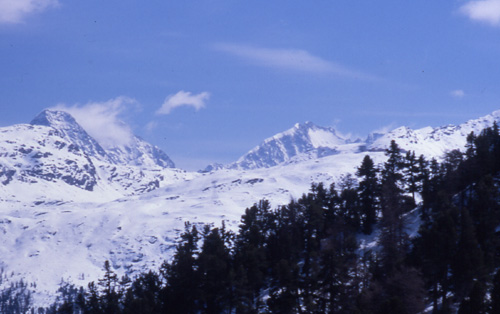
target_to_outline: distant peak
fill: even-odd
[[[312,122],[310,121],[306,121],[302,123],[297,123],[293,126],[298,129],[299,128],[311,128],[317,126]]]
[[[62,123],[77,124],[76,120],[68,113],[63,111],[49,109],[45,109],[32,120],[30,124],[34,125],[53,126],[58,125]]]
[[[500,110],[495,110],[497,111],[493,111],[490,115],[491,116],[496,120],[499,120],[500,118]]]

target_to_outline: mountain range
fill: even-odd
[[[135,136],[125,146],[104,146],[88,134],[71,115],[63,111],[45,110],[29,123],[0,128],[0,250],[2,267],[12,275],[1,283],[6,284],[19,278],[38,284],[37,302],[41,304],[48,302],[62,279],[81,286],[99,277],[105,260],[109,260],[117,273],[132,275],[145,269],[157,269],[163,260],[170,258],[177,238],[187,220],[196,224],[225,222],[229,228],[236,229],[245,208],[264,198],[270,200],[273,206],[284,204],[308,191],[312,182],[340,182],[348,174],[353,174],[365,155],[370,155],[376,164],[384,163],[386,157],[384,151],[393,139],[405,151],[414,151],[429,158],[442,158],[446,152],[456,149],[464,150],[468,133],[476,133],[500,120],[500,111],[462,124],[434,128],[430,127],[414,130],[403,126],[383,134],[372,133],[365,140],[348,138],[332,128],[317,126],[310,122],[295,125],[290,129],[269,138],[234,162],[227,165],[214,164],[199,172],[188,172],[177,168],[162,150]]]

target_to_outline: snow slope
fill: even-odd
[[[450,149],[463,149],[466,135],[472,131],[477,133],[500,118],[500,112],[456,126],[413,130],[403,127],[382,135],[372,135],[365,141],[351,141],[338,135],[333,129],[317,127],[310,123],[303,124],[270,138],[228,167],[213,167],[213,171],[198,173],[172,168],[161,152],[156,155],[151,145],[139,140],[134,145],[135,149],[105,149],[74,122],[69,115],[59,112],[47,112],[29,125],[16,125],[0,129],[0,240],[0,254],[3,267],[14,274],[10,280],[22,278],[38,285],[37,303],[42,304],[48,302],[62,279],[81,285],[99,278],[104,260],[109,260],[118,274],[133,274],[146,269],[157,269],[164,260],[170,258],[177,238],[185,222],[219,224],[224,220],[231,229],[236,230],[245,208],[264,198],[270,200],[273,206],[285,204],[307,192],[313,182],[331,183],[339,180],[345,173],[353,173],[367,153],[379,164],[385,161],[384,150],[393,138],[403,148],[437,158]],[[133,163],[134,150],[143,154]]]
[[[393,138],[403,150],[415,151],[426,156],[440,157],[447,151],[454,149],[458,149],[462,150],[465,147],[467,135],[473,132],[477,135],[485,128],[493,126],[493,123],[500,121],[500,110],[480,118],[469,121],[460,125],[449,125],[435,128],[427,127],[415,130],[405,127],[400,127],[378,137],[372,142],[367,142],[367,150],[372,151],[385,150],[389,144]]]

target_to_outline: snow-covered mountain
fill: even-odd
[[[91,198],[109,200],[124,196],[151,190],[160,187],[162,183],[179,177],[185,178],[184,172],[177,169],[166,169],[173,166],[173,162],[158,148],[136,137],[130,146],[110,150],[106,150],[79,125],[71,115],[63,111],[45,110],[32,120],[31,124],[23,124],[0,128],[0,181],[2,189],[0,197],[6,201],[21,200],[25,202],[37,202],[54,197],[58,200],[75,201],[90,197],[81,191],[93,192]]]
[[[270,138],[228,167],[214,165],[205,172],[187,172],[170,167],[169,158],[157,148],[138,139],[126,148],[105,148],[94,139],[67,113],[55,111],[44,111],[32,123],[0,128],[0,257],[0,265],[13,275],[12,280],[22,278],[30,282],[36,281],[39,289],[52,296],[62,278],[80,286],[99,278],[104,260],[109,260],[117,273],[133,275],[138,271],[154,269],[171,256],[176,240],[186,221],[197,223],[219,223],[224,220],[230,228],[236,229],[245,208],[264,198],[270,200],[273,206],[284,204],[308,191],[312,182],[329,183],[340,180],[345,173],[353,173],[368,153],[377,164],[385,161],[384,150],[393,138],[404,150],[413,150],[431,157],[438,157],[448,150],[465,148],[466,136],[472,131],[477,133],[500,119],[500,111],[460,125],[414,130],[403,127],[384,134],[373,134],[364,141],[352,141],[338,134],[334,129],[318,127],[311,123],[298,124],[291,129]],[[44,302],[43,295],[38,295],[38,302]]]
[[[39,125],[51,127],[58,131],[61,136],[80,148],[87,156],[113,164],[122,165],[130,165],[148,167],[152,167],[157,166],[165,168],[174,168],[175,166],[171,159],[159,148],[146,142],[137,136],[133,137],[128,145],[108,147],[105,149],[83,129],[71,115],[63,111],[51,110],[48,109],[43,111],[31,121],[31,125]]]
[[[391,140],[395,140],[403,151],[415,151],[418,155],[422,154],[427,157],[441,158],[447,151],[455,149],[464,149],[467,135],[473,132],[477,134],[486,127],[492,126],[495,121],[500,121],[500,111],[496,111],[491,114],[481,118],[472,120],[460,125],[449,125],[435,128],[429,127],[414,130],[410,128],[403,126],[386,133],[372,133],[364,140],[353,140],[340,134],[333,128],[317,126],[310,122],[302,124],[297,124],[292,128],[284,132],[275,135],[267,139],[234,162],[224,167],[208,168],[214,170],[225,168],[248,170],[252,169],[273,167],[280,164],[300,162],[306,160],[315,159],[338,154],[345,154],[368,153],[380,151],[384,151],[389,147]]]
[[[233,164],[228,165],[228,169],[244,169],[269,168],[285,162],[290,161],[293,157],[306,154],[317,158],[344,152],[354,152],[358,149],[359,145],[337,133],[334,128],[322,127],[317,126],[310,122],[301,124],[297,123],[294,127],[286,131],[273,136],[265,140],[259,146],[255,147]]]
[[[374,151],[385,150],[389,144],[393,138],[403,150],[410,151],[415,151],[426,156],[440,157],[447,151],[454,149],[463,149],[466,143],[467,135],[473,132],[477,135],[485,128],[493,126],[494,122],[500,121],[500,110],[481,118],[475,119],[459,125],[449,125],[435,128],[427,127],[415,130],[405,127],[399,127],[385,134],[376,136],[370,136],[371,141],[367,139],[367,151]]]

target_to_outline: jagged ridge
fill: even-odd
[[[297,124],[292,128],[267,139],[244,155],[235,162],[224,167],[231,169],[250,169],[267,168],[286,163],[304,161],[342,153],[354,153],[383,151],[389,147],[390,143],[394,138],[403,151],[414,151],[418,154],[423,154],[429,157],[440,158],[447,151],[455,149],[462,149],[465,145],[467,135],[472,132],[479,133],[482,129],[492,126],[494,122],[500,120],[500,111],[496,111],[489,115],[469,121],[460,125],[449,125],[435,128],[427,127],[415,130],[403,126],[386,133],[371,133],[364,141],[358,140],[353,141],[341,135],[333,128],[315,126],[311,121],[303,124]],[[218,170],[213,167],[209,170]]]

